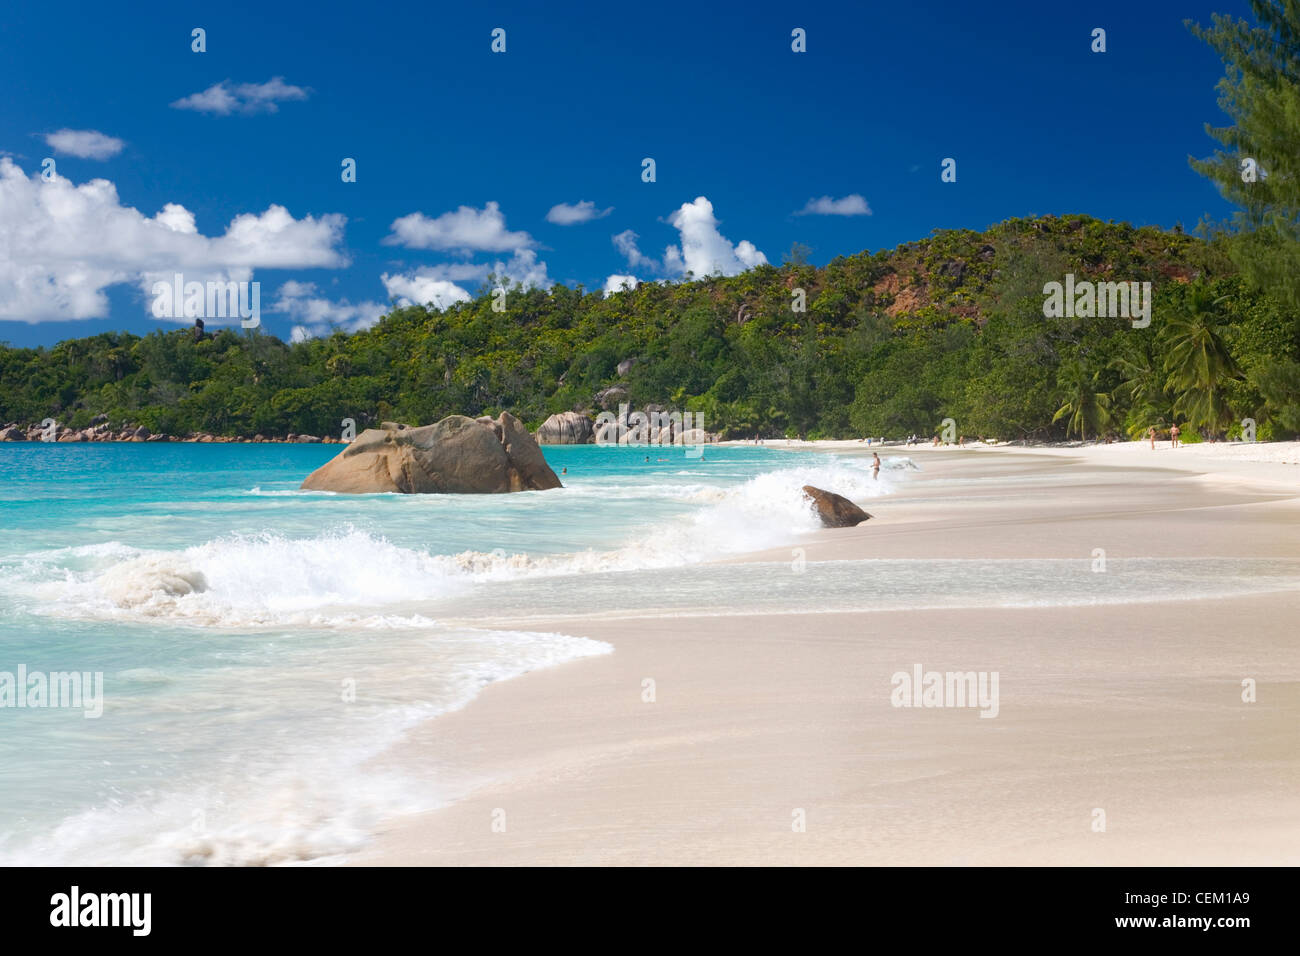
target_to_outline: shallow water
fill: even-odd
[[[550,448],[545,452],[567,485],[561,490],[500,496],[344,496],[296,491],[301,478],[339,450],[333,446],[152,444],[0,445],[0,616],[0,672],[103,674],[102,715],[87,718],[90,707],[0,707],[0,862],[275,863],[326,857],[358,846],[380,817],[445,801],[437,780],[416,775],[383,780],[358,768],[416,722],[468,703],[485,683],[576,657],[609,652],[609,645],[570,636],[483,626],[481,619],[500,614],[524,585],[552,594],[557,579],[669,569],[779,543],[816,527],[797,487],[811,480],[860,498],[889,489],[855,463],[760,448],[708,449],[702,461],[673,450],[596,447]]]

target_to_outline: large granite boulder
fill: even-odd
[[[587,415],[574,411],[551,415],[539,428],[535,437],[538,444],[554,444],[558,445],[577,444],[586,444],[592,442],[594,431],[594,423]]]
[[[524,425],[511,414],[503,412],[494,423],[499,429],[498,435],[509,465],[510,486],[507,491],[542,490],[562,487],[562,483],[550,467],[537,443]]]
[[[301,485],[301,489],[353,493],[501,493],[562,487],[526,428],[513,415],[503,412],[496,420],[451,416],[429,426],[413,427],[384,422],[385,427],[365,430],[341,453],[310,474]]]
[[[627,399],[629,393],[625,387],[617,385],[613,385],[598,391],[594,397],[595,402],[604,410],[609,411],[615,410],[619,404]]]
[[[824,527],[853,527],[873,517],[848,499],[840,495],[820,489],[806,484],[801,490],[811,501]]]

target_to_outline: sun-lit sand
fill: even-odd
[[[768,615],[552,620],[540,628],[609,641],[616,651],[493,685],[465,709],[427,722],[382,760],[388,765],[433,767],[450,801],[444,808],[391,822],[353,862],[371,864],[1300,864],[1300,592],[1065,608],[1021,607]],[[819,562],[859,558],[1070,558],[1199,557],[1300,559],[1300,443],[1169,447],[1167,441],[1078,447],[871,447],[859,442],[820,443],[822,451],[912,456],[923,468],[894,495],[869,502],[874,519],[854,529],[830,530],[746,560],[789,561],[799,547],[812,576]],[[916,709],[891,706],[891,676],[916,664],[935,670],[998,672],[1001,704],[995,720],[970,709]],[[1243,702],[1243,681],[1255,681],[1256,702]]]

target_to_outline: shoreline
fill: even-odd
[[[775,438],[758,443],[748,439],[713,440],[705,444],[720,448],[761,448],[769,450],[834,452],[868,455],[875,451],[886,451],[892,454],[972,453],[978,451],[993,451],[1026,454],[1058,454],[1074,452],[1084,455],[1102,452],[1108,455],[1121,455],[1129,451],[1144,450],[1149,453],[1171,452],[1195,460],[1231,461],[1284,464],[1300,468],[1300,440],[1243,442],[1235,441],[1183,443],[1172,449],[1167,438],[1159,440],[1152,450],[1145,439],[1105,443],[1072,441],[1052,442],[1002,442],[988,443],[972,440],[960,445],[951,444],[934,446],[928,441],[909,444],[903,440],[869,443],[858,439],[828,439],[806,440]],[[122,444],[145,443],[190,444],[210,443],[231,444],[349,444],[340,438],[293,434],[284,438],[229,436],[202,433],[182,438],[164,434],[150,434],[144,438],[122,437],[121,433],[108,437],[65,437],[69,431],[60,426],[60,437],[49,441],[39,438],[7,438],[0,434],[0,445],[47,444]],[[598,442],[581,443],[538,443],[541,448],[580,447]],[[628,447],[682,447],[650,442]],[[28,435],[42,431],[38,425],[23,430]],[[72,435],[89,430],[71,430]]]
[[[435,768],[452,802],[436,810],[387,821],[349,864],[1009,864],[1300,863],[1300,758],[1294,745],[1300,658],[1292,633],[1300,593],[1280,591],[1237,598],[1067,607],[933,609],[713,617],[554,618],[528,627],[608,641],[614,654],[563,664],[486,687],[466,708],[425,722],[376,762],[379,766]],[[927,448],[919,477],[868,506],[877,517],[853,529],[822,530],[789,546],[728,559],[728,563],[789,561],[793,547],[804,550],[809,574],[819,562],[875,558],[1085,558],[1103,543],[1114,556],[1299,557],[1300,469],[1286,462],[1223,461],[1202,455],[1135,457],[1127,444],[1078,448],[989,447]],[[890,707],[889,674],[914,664],[1003,673],[1004,698],[999,718]],[[812,446],[841,454],[878,448],[854,441]],[[1244,678],[1259,680],[1259,702],[1239,701]],[[1104,834],[1090,829],[1098,808],[1113,821]],[[792,813],[803,810],[807,830],[792,831]],[[975,477],[957,496],[948,481]],[[655,681],[655,702],[644,701],[646,679]]]
[[[226,444],[349,444],[339,439],[328,437],[306,436],[302,438],[252,438],[205,435],[198,437],[177,438],[163,433],[143,438],[127,437],[114,437],[78,438],[62,437],[52,440],[26,438],[16,439],[0,437],[0,445],[49,444],[66,444],[70,445],[89,444]]]

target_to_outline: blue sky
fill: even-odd
[[[479,9],[427,3],[268,3],[132,3],[127,13],[88,3],[5,4],[0,26],[0,341],[29,346],[111,329],[176,327],[150,315],[152,278],[182,270],[187,279],[243,278],[261,283],[263,327],[282,337],[366,326],[395,298],[448,302],[480,290],[490,269],[523,281],[604,287],[611,276],[678,279],[686,267],[732,273],[762,259],[778,264],[795,241],[811,246],[813,263],[921,238],[937,228],[985,226],[1015,216],[1076,213],[1166,227],[1226,216],[1229,207],[1186,161],[1213,151],[1203,124],[1224,122],[1213,90],[1223,66],[1182,24],[1218,12],[1247,16],[1246,0],[980,4],[932,0],[904,3],[496,4]],[[957,183],[940,182],[940,162],[957,159]],[[1107,52],[1090,52],[1095,27],[1106,29]],[[806,30],[807,53],[792,52],[792,29]],[[506,52],[493,54],[491,31],[506,29]],[[191,51],[194,27],[206,30],[206,53]],[[341,162],[357,161],[357,182],[342,182]],[[645,157],[656,160],[656,182],[641,181]],[[54,182],[40,178],[46,157],[56,160]]]

